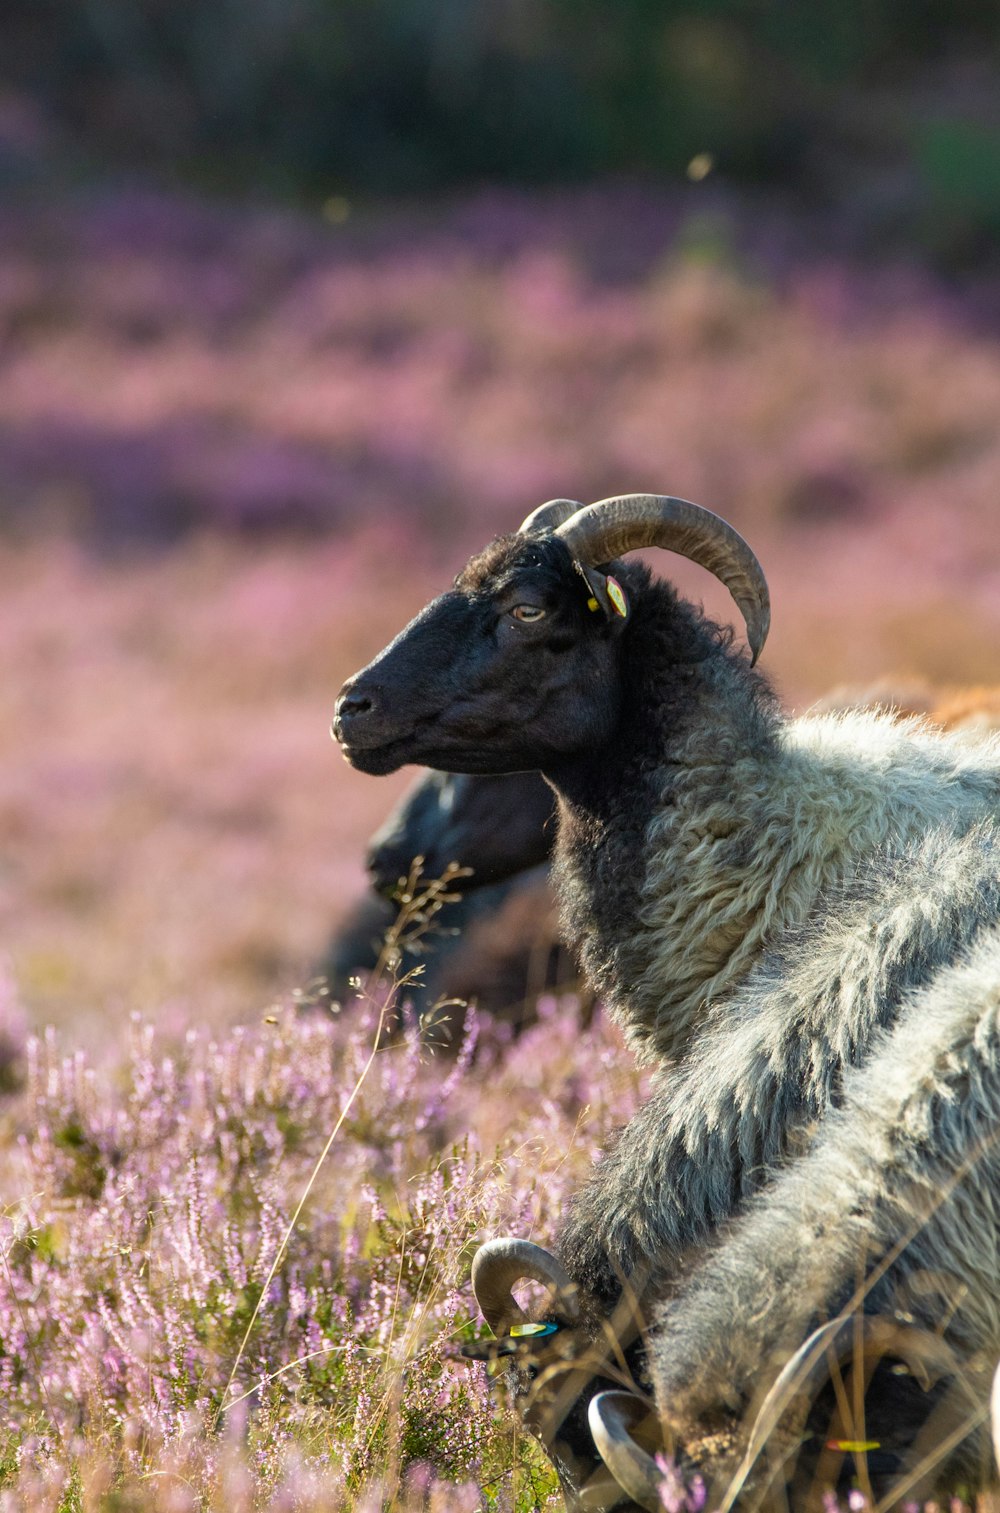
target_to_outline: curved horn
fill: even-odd
[[[576,1287],[560,1262],[541,1246],[525,1240],[505,1237],[491,1240],[480,1247],[473,1260],[471,1274],[474,1292],[481,1311],[494,1334],[498,1337],[508,1333],[513,1325],[526,1321],[526,1315],[511,1294],[514,1284],[523,1279],[535,1280],[550,1287],[558,1304],[574,1320],[579,1311]]]
[[[766,580],[757,558],[738,532],[719,516],[691,502],[668,496],[636,494],[612,497],[586,506],[556,528],[555,533],[564,541],[599,600],[607,600],[600,575],[587,571],[633,550],[654,545],[678,553],[706,568],[727,587],[745,619],[753,660],[757,660],[766,638],[770,621],[770,603]]]
[[[556,531],[558,527],[584,508],[582,502],[565,499],[553,499],[539,506],[527,516],[518,529],[518,534],[530,535]]]
[[[610,1390],[598,1394],[591,1400],[588,1410],[588,1424],[596,1447],[605,1465],[622,1489],[635,1503],[653,1513],[662,1513],[663,1505],[659,1490],[664,1478],[652,1457],[637,1442],[632,1434],[650,1414],[649,1403],[627,1391]]]
[[[765,1395],[752,1426],[745,1454],[720,1504],[721,1513],[731,1512],[755,1463],[776,1426],[794,1398],[812,1400],[820,1386],[830,1376],[830,1351],[839,1367],[848,1364],[860,1342],[862,1355],[898,1357],[926,1390],[941,1375],[955,1375],[962,1370],[956,1351],[941,1337],[917,1326],[902,1325],[880,1316],[864,1316],[860,1321],[853,1315],[840,1315],[816,1329],[788,1360]]]

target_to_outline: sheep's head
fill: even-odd
[[[634,494],[584,507],[561,499],[536,509],[516,534],[499,538],[469,562],[451,590],[432,602],[369,666],[343,685],[332,728],[348,759],[361,770],[380,775],[414,762],[452,772],[497,773],[554,769],[577,753],[601,746],[612,734],[619,714],[621,641],[629,626],[628,592],[607,569],[630,550],[657,545],[699,561],[726,584],[743,613],[754,658],[763,644],[769,621],[768,595],[763,573],[746,543],[720,518],[683,500]]]
[[[574,751],[578,742],[602,743],[613,727],[618,712],[615,698],[616,628],[587,610],[587,595],[564,544],[557,538],[501,537],[467,565],[450,590],[435,600],[362,672],[346,684],[338,701],[333,729],[350,762],[364,772],[381,774],[413,761],[449,772],[500,773],[542,769]]]
[[[612,1322],[606,1321],[603,1333],[582,1317],[577,1289],[557,1258],[536,1244],[515,1238],[494,1239],[480,1248],[473,1262],[472,1279],[477,1301],[495,1336],[495,1341],[465,1351],[474,1358],[508,1362],[509,1382],[525,1426],[540,1440],[555,1465],[568,1509],[591,1513],[622,1506],[622,1484],[606,1464],[593,1439],[587,1405],[614,1388],[633,1405],[642,1401],[632,1393],[621,1393],[621,1385],[630,1384],[622,1346]],[[525,1311],[511,1290],[522,1280],[541,1282],[548,1289],[545,1300],[537,1309]]]
[[[457,877],[454,886],[460,891],[496,883],[545,862],[551,854],[555,836],[553,792],[537,772],[493,776],[461,775],[432,771],[423,774],[407,792],[369,842],[366,863],[375,889],[390,893],[408,873],[415,857],[423,857],[423,876],[440,877],[450,862],[470,870],[470,875]]]

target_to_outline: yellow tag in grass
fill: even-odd
[[[543,1337],[556,1332],[558,1328],[556,1324],[549,1322],[526,1322],[519,1324],[515,1324],[510,1328],[509,1333],[512,1338],[532,1338]]]
[[[831,1440],[826,1442],[826,1449],[849,1453],[862,1453],[881,1449],[881,1442],[875,1441],[851,1440]]]
[[[627,617],[628,611],[627,601],[620,585],[614,577],[609,576],[606,581],[607,592],[614,611],[622,618]]]

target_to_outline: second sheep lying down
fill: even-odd
[[[566,921],[589,975],[639,1053],[675,1069],[601,1164],[570,1215],[552,1266],[504,1244],[477,1262],[477,1285],[491,1321],[506,1332],[519,1313],[506,1291],[515,1271],[564,1282],[549,1311],[558,1334],[591,1350],[622,1297],[632,1293],[634,1325],[617,1327],[628,1362],[653,1381],[662,1427],[709,1473],[729,1473],[747,1443],[747,1411],[762,1381],[824,1320],[839,1313],[873,1265],[883,1273],[858,1300],[873,1318],[909,1320],[891,1353],[905,1364],[938,1335],[949,1364],[927,1379],[875,1366],[869,1398],[874,1422],[885,1426],[881,1477],[892,1482],[918,1453],[920,1424],[939,1425],[938,1445],[964,1447],[966,1470],[978,1469],[975,1431],[1000,1345],[1000,1234],[993,1196],[1000,1173],[990,1135],[1000,1121],[997,813],[1000,809],[998,752],[869,715],[783,720],[765,683],[724,634],[640,566],[615,560],[637,546],[660,545],[700,560],[727,584],[742,609],[755,656],[768,629],[767,587],[751,551],[721,520],[682,502],[638,495],[581,509],[559,501],[528,518],[519,534],[497,540],[340,695],[334,729],[354,765],[377,774],[409,761],[469,772],[542,769],[559,797],[557,864]],[[542,1432],[570,1499],[611,1506],[600,1457],[643,1506],[656,1506],[655,1483],[632,1486],[636,1452],[611,1441],[596,1392],[614,1371],[562,1361],[565,1391],[524,1378],[529,1418]]]
[[[465,1003],[472,1002],[516,1031],[534,1022],[540,994],[572,991],[582,999],[585,1017],[593,1004],[582,990],[576,965],[561,940],[549,865],[556,829],[553,794],[538,774],[480,777],[424,772],[405,793],[367,844],[366,865],[372,886],[339,927],[318,970],[333,998],[344,999],[352,992],[351,979],[371,972],[377,964],[386,932],[397,919],[400,895],[419,861],[421,880],[438,879],[456,865],[462,869],[448,885],[453,900],[441,908],[433,931],[403,946],[402,972],[423,968],[404,994],[427,1025],[427,1036],[436,1046],[460,1044]]]

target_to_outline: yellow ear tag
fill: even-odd
[[[620,585],[614,577],[609,576],[606,581],[606,586],[609,599],[615,612],[622,618],[626,618],[628,613],[627,601]]]
[[[591,596],[587,602],[588,609],[592,612],[596,612],[599,608],[599,604],[596,598]]]
[[[512,1338],[525,1338],[546,1336],[556,1332],[559,1326],[550,1322],[527,1322],[519,1324],[515,1324],[510,1328],[509,1333]]]

